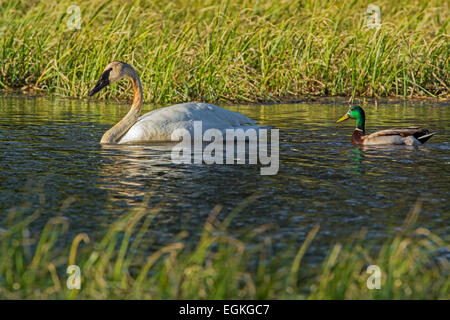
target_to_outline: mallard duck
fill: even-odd
[[[177,135],[173,136],[174,132],[179,129],[184,129],[193,134],[194,126],[194,121],[202,121],[202,131],[213,128],[223,132],[228,129],[248,128],[252,126],[257,127],[255,121],[242,114],[224,109],[218,106],[210,104],[193,102],[175,105],[157,109],[140,116],[141,110],[143,103],[143,93],[140,79],[134,68],[130,65],[126,63],[118,61],[114,61],[106,66],[94,88],[87,95],[92,96],[107,86],[124,78],[130,80],[133,86],[134,97],[133,102],[128,113],[115,125],[104,134],[100,142],[102,144],[117,144],[141,142],[181,140]]]
[[[356,105],[350,108],[346,114],[337,121],[338,122],[344,121],[350,118],[356,120],[356,127],[352,135],[352,143],[356,145],[410,145],[415,146],[423,144],[437,132],[431,132],[429,129],[417,127],[399,128],[388,129],[375,132],[365,136],[365,112],[360,106]]]

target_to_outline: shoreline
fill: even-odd
[[[428,103],[432,103],[439,106],[450,106],[450,97],[442,98],[425,96],[421,97],[417,96],[406,98],[394,96],[390,97],[379,97],[381,98],[359,96],[355,97],[347,96],[299,96],[297,97],[288,97],[271,100],[263,100],[255,102],[249,101],[212,101],[196,100],[180,102],[172,102],[162,103],[148,102],[144,101],[144,105],[158,105],[162,106],[171,105],[182,103],[197,102],[215,104],[225,106],[234,106],[238,105],[251,106],[283,105],[288,104],[317,103],[318,104],[338,104],[342,105],[357,104],[396,105],[401,104],[414,105]],[[38,98],[56,98],[68,100],[75,100],[95,102],[100,102],[113,101],[118,104],[129,104],[131,100],[119,99],[96,99],[85,97],[75,97],[44,93],[39,94],[28,92],[24,92],[20,90],[0,90],[0,97],[6,97],[4,96],[15,97]]]

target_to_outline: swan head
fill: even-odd
[[[136,72],[132,66],[126,63],[119,61],[113,61],[106,66],[99,79],[93,89],[89,92],[88,96],[92,96],[101,90],[109,85],[122,79],[123,78],[134,78],[137,76]]]

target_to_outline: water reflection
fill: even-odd
[[[364,153],[361,147],[359,148],[353,148],[351,151],[351,159],[354,165],[353,164],[353,169],[355,174],[360,175],[364,174],[364,166],[362,166],[362,163],[365,158]]]
[[[99,186],[108,190],[113,198],[120,198],[127,202],[131,206],[138,198],[142,198],[148,192],[154,189],[158,189],[165,180],[165,175],[169,174],[175,179],[182,179],[184,175],[183,171],[179,170],[169,173],[169,169],[166,165],[171,162],[168,156],[173,145],[172,143],[156,145],[101,145],[101,155],[107,160],[101,169]]]

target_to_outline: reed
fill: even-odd
[[[69,30],[67,23],[74,13],[67,14],[68,7],[75,4],[68,0],[32,1],[5,0],[0,3],[0,89],[9,90],[20,88],[26,92],[40,92],[73,97],[85,97],[107,63],[113,60],[123,60],[135,66],[141,76],[147,102],[161,103],[190,101],[239,102],[279,101],[302,96],[356,96],[379,97],[393,96],[410,97],[426,96],[449,98],[450,53],[448,0],[405,0],[397,1],[381,0],[376,2],[381,9],[381,29],[368,29],[365,23],[368,1],[273,0],[269,1],[248,0],[140,1],[114,2],[103,0],[81,0],[76,2],[81,11],[81,30]],[[102,93],[100,98],[117,97],[122,100],[127,97],[126,85],[122,84]]]
[[[320,230],[318,226],[313,228],[302,245],[274,254],[270,240],[250,248],[245,243],[259,232],[265,232],[264,225],[240,237],[232,236],[226,231],[232,216],[222,221],[217,219],[217,209],[205,223],[201,237],[194,246],[188,246],[180,239],[174,239],[172,243],[152,249],[147,242],[152,226],[152,219],[157,213],[157,208],[150,209],[142,207],[130,211],[104,230],[103,236],[95,241],[83,233],[76,235],[71,243],[64,240],[65,232],[68,228],[67,221],[61,217],[54,217],[37,233],[34,224],[43,212],[23,215],[19,209],[11,210],[4,217],[0,234],[0,299],[255,299],[449,299],[450,282],[448,261],[442,255],[442,250],[449,250],[448,245],[442,239],[423,228],[413,228],[418,212],[415,208],[399,232],[378,249],[368,246],[362,234],[345,244],[336,243],[330,250],[320,267],[311,268],[302,262],[315,236]],[[81,290],[69,290],[66,285],[67,278],[66,267],[74,264],[79,265],[81,272]],[[367,289],[368,265],[378,265],[381,270],[381,289],[372,290]],[[239,214],[242,207],[233,214]]]

